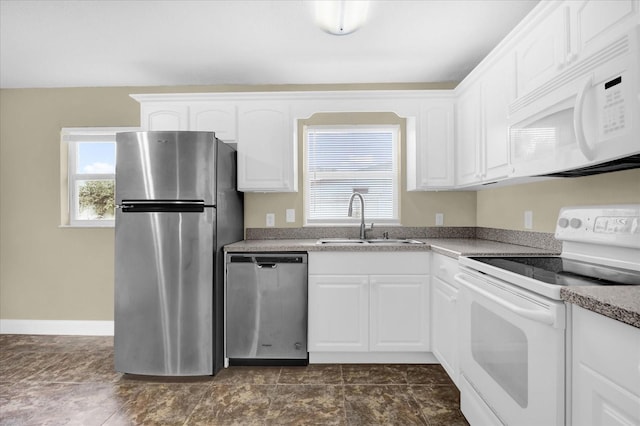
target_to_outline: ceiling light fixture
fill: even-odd
[[[347,35],[359,29],[366,19],[369,6],[369,0],[315,0],[315,17],[317,25],[330,34],[339,35]]]

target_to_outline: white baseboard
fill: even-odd
[[[324,364],[328,363],[333,364],[366,363],[380,363],[387,364],[391,363],[406,364],[439,364],[439,362],[431,352],[338,352],[309,352],[309,364]]]
[[[23,334],[46,335],[75,335],[98,336],[114,336],[114,321],[68,320],[22,320],[0,319],[0,334]]]

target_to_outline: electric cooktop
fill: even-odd
[[[562,286],[599,285],[640,285],[640,271],[635,271],[568,259],[557,256],[550,257],[470,257],[470,259],[502,269],[549,284]]]

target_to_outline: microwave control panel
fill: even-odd
[[[597,86],[597,102],[599,114],[599,131],[601,139],[605,139],[617,136],[625,131],[627,123],[626,117],[627,115],[627,107],[625,97],[626,76],[621,74]]]

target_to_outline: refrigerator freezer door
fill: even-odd
[[[117,371],[136,374],[174,376],[213,375],[213,260],[215,208],[205,208],[203,213],[187,212],[182,213],[144,212],[126,213],[117,208],[116,215],[117,223],[115,241],[116,250],[115,291],[115,367]]]
[[[215,205],[215,164],[216,146],[213,132],[158,132],[125,132],[117,134],[116,189],[116,203],[121,204],[123,200],[203,200],[208,205]]]

